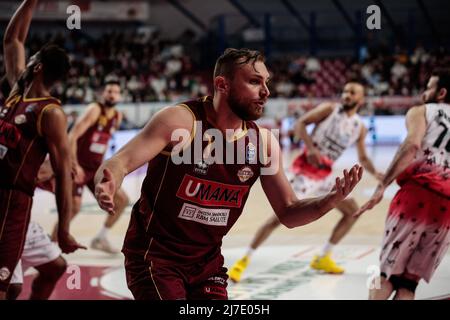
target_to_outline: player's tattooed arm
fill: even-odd
[[[386,187],[402,172],[413,162],[416,152],[420,149],[423,138],[425,136],[426,130],[425,106],[412,107],[407,113],[406,118],[407,137],[399,148],[392,162],[391,163],[381,184]]]
[[[353,216],[358,216],[366,211],[371,209],[381,201],[383,197],[385,189],[394,181],[396,177],[408,167],[414,160],[416,153],[420,149],[422,140],[426,132],[425,106],[417,106],[419,107],[414,107],[409,110],[406,116],[406,120],[407,136],[403,143],[400,146],[382,180],[378,185],[373,195]]]

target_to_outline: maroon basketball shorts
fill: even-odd
[[[79,183],[73,183],[73,196],[76,196],[81,197],[83,192],[84,186],[87,186],[92,193],[93,194],[94,194],[95,188],[94,179],[97,169],[89,169],[82,168],[84,169],[85,177],[83,182]]]
[[[144,262],[142,256],[135,257],[130,255],[126,256],[125,261],[126,276],[128,286],[133,295],[136,300],[224,300],[228,299],[226,287],[228,277],[226,273],[227,269],[223,267],[223,256],[219,254],[212,259],[206,262],[179,265],[166,261],[156,260]]]
[[[81,197],[83,193],[84,186],[88,186],[93,195],[95,190],[94,178],[95,176],[96,170],[90,170],[84,169],[85,177],[83,181],[79,183],[73,183],[72,188],[72,195],[75,197]],[[51,177],[50,179],[37,182],[37,187],[44,190],[54,193],[55,191],[55,178]]]
[[[0,189],[0,291],[7,291],[13,272],[22,254],[28,225],[30,219],[30,215],[32,203],[32,197],[29,195],[17,190],[12,190]]]

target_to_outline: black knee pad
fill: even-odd
[[[409,279],[407,279],[403,277],[395,275],[391,275],[389,279],[389,280],[392,284],[395,290],[402,288],[406,289],[414,293],[417,287],[418,283],[417,281]]]

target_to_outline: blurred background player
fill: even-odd
[[[450,244],[450,136],[448,130],[450,126],[450,69],[437,69],[429,80],[426,90],[423,95],[424,104],[410,109],[406,116],[407,137],[398,150],[383,179],[379,184],[372,197],[355,215],[359,215],[365,211],[371,209],[382,200],[386,188],[396,179],[401,188],[392,200],[386,221],[385,230],[380,257],[381,279],[375,280],[369,293],[369,298],[374,300],[387,299],[395,292],[394,299],[403,300],[414,299],[417,285],[421,279],[429,282],[445,255]]]
[[[31,287],[31,293],[28,298],[31,300],[45,300],[49,298],[52,293],[55,286],[58,281],[64,273],[67,267],[67,263],[61,254],[61,250],[40,225],[34,221],[30,221],[27,233],[23,252],[21,258],[14,271],[12,277],[7,293],[7,300],[15,300],[21,294],[24,278],[24,274],[31,266],[38,271],[38,275],[33,279]]]
[[[364,103],[364,87],[358,83],[350,82],[345,85],[343,91],[340,103],[327,102],[318,106],[301,117],[296,124],[296,132],[304,142],[305,146],[300,154],[293,163],[292,170],[295,176],[291,182],[298,197],[315,196],[324,194],[330,191],[333,186],[334,180],[332,173],[334,163],[346,149],[356,142],[359,161],[365,169],[378,179],[382,177],[381,173],[377,172],[372,162],[367,155],[365,145],[367,130],[358,114],[358,110]],[[352,216],[359,208],[354,198],[347,198],[336,206],[343,215],[333,230],[328,242],[324,247],[320,255],[314,257],[311,268],[334,274],[344,273],[344,269],[336,264],[331,257],[332,249],[349,231],[357,220]],[[272,216],[257,232],[248,249],[246,255],[235,263],[229,272],[230,279],[236,282],[240,281],[243,272],[246,268],[254,251],[261,245],[280,224],[277,216]],[[310,124],[316,124],[311,136],[307,131],[305,127]]]
[[[66,119],[58,100],[50,96],[50,89],[58,81],[65,77],[69,69],[69,60],[67,55],[61,48],[50,45],[45,46],[25,63],[25,49],[24,45],[37,1],[29,0],[23,2],[10,21],[4,36],[4,60],[7,79],[12,90],[0,111],[0,186],[0,221],[3,227],[0,232],[0,299],[5,299],[12,274],[22,254],[26,233],[30,218],[31,208],[38,170],[48,152],[55,173],[56,181],[55,186],[59,219],[57,231],[59,244],[63,252],[70,253],[82,247],[69,235],[69,226],[71,206],[71,164],[66,131]]]
[[[86,185],[93,194],[94,190],[93,179],[96,171],[101,164],[108,147],[109,142],[114,132],[119,128],[122,118],[122,113],[115,108],[121,97],[121,88],[119,83],[116,78],[111,77],[106,79],[105,85],[103,89],[101,101],[92,103],[88,106],[82,115],[78,117],[69,134],[69,140],[72,156],[74,160],[75,173],[73,191],[73,208],[72,219],[77,215],[80,210],[83,190]],[[119,218],[129,202],[128,197],[123,189],[119,189],[115,197],[116,211],[114,215],[108,215],[104,224],[91,242],[91,248],[114,254],[120,251],[113,247],[107,237],[109,231]],[[52,191],[54,182],[53,180],[43,181],[39,186],[47,190]]]
[[[121,100],[121,89],[119,81],[114,78],[106,79],[101,101],[90,104],[82,115],[78,118],[69,134],[69,141],[71,148],[72,154],[75,158],[76,177],[75,177],[73,214],[72,218],[79,212],[81,204],[81,197],[85,184],[93,194],[94,192],[94,176],[96,171],[102,162],[112,135],[120,126],[123,116],[116,108],[117,103]],[[107,237],[109,231],[120,217],[129,202],[128,197],[123,189],[119,189],[115,196],[116,211],[114,215],[108,215],[103,225],[90,244],[92,248],[111,253],[117,253],[120,251],[111,245]]]

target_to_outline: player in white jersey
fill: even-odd
[[[364,88],[360,83],[350,82],[345,85],[341,98],[341,103],[325,102],[305,114],[298,120],[295,133],[303,139],[305,146],[300,155],[293,163],[292,170],[295,175],[291,182],[298,197],[317,196],[325,194],[333,188],[334,178],[332,174],[332,165],[348,147],[356,143],[359,161],[366,170],[380,180],[383,175],[376,170],[372,162],[367,155],[365,145],[367,130],[358,114],[358,110],[364,103]],[[331,257],[332,249],[350,230],[356,221],[353,215],[359,208],[354,198],[348,198],[336,208],[344,214],[334,229],[328,242],[324,247],[323,252],[315,257],[311,264],[312,268],[335,274],[343,273],[344,269],[336,264]],[[259,247],[281,223],[274,214],[265,224],[260,227],[250,245],[245,256],[237,261],[229,271],[229,278],[235,282],[239,282],[243,272],[246,268],[254,251]],[[316,124],[311,136],[307,133],[306,127],[310,124]]]
[[[407,137],[398,150],[383,179],[379,184],[373,196],[355,215],[359,215],[365,211],[371,209],[380,202],[387,186],[396,179],[401,188],[392,200],[386,221],[384,237],[380,257],[381,276],[375,280],[369,293],[369,299],[387,299],[395,292],[394,299],[414,299],[416,287],[421,279],[429,281],[445,255],[450,243],[450,100],[450,69],[435,71],[429,80],[423,99],[425,104],[411,108],[406,115]]]
[[[28,268],[33,267],[38,271],[38,275],[34,279],[32,285],[32,290],[29,299],[34,300],[45,300],[49,298],[56,284],[67,268],[66,260],[62,256],[61,251],[56,242],[51,242],[50,237],[38,223],[34,221],[30,221],[28,228],[23,252],[21,258],[14,271],[8,288],[7,295],[7,300],[15,300],[21,294],[24,277],[24,274]]]

